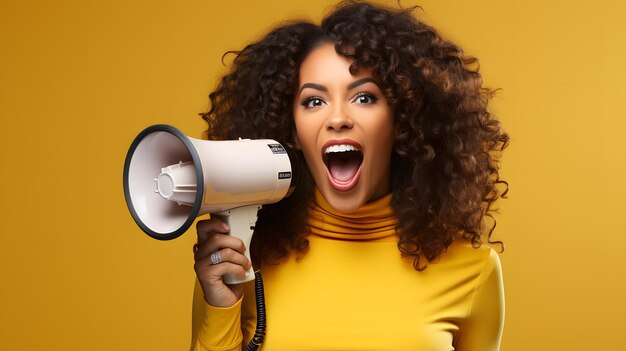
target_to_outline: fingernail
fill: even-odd
[[[222,226],[224,230],[229,231],[230,229],[230,227],[225,223],[223,223]]]

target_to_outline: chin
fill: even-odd
[[[319,188],[321,193],[332,208],[341,213],[353,213],[368,202],[369,196],[362,191],[358,186],[348,191],[340,191],[333,189],[330,185],[326,184],[327,185]]]

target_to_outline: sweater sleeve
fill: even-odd
[[[241,328],[241,312],[242,298],[232,306],[224,308],[216,307],[207,304],[204,300],[201,289],[197,283],[194,292],[194,298],[192,316],[192,336],[191,351],[230,351],[241,350],[243,336]]]
[[[495,351],[499,350],[503,330],[504,318],[504,294],[501,265],[498,255],[494,250],[490,250],[490,254],[484,267],[481,273],[474,291],[468,314],[467,320],[462,324],[458,342],[455,349],[461,351]]]

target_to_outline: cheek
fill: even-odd
[[[370,133],[369,138],[370,136],[375,142],[375,146],[376,144],[375,151],[386,152],[391,149],[395,136],[395,128],[394,124],[393,117],[388,114],[385,114],[379,118],[373,120],[374,122],[370,125],[369,129]]]
[[[303,151],[304,155],[308,158],[313,155],[316,149],[316,143],[317,135],[313,132],[314,128],[306,123],[296,123],[296,131],[294,131],[296,147],[300,150]]]
[[[295,145],[298,150],[303,150],[306,144],[306,134],[304,131],[308,130],[302,121],[302,119],[298,116],[297,112],[294,112],[294,128],[293,133]]]

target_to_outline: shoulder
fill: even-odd
[[[493,264],[501,264],[497,253],[493,248],[484,244],[477,247],[472,246],[470,242],[465,240],[457,239],[450,245],[446,251],[441,255],[440,260],[442,262],[451,262],[482,265]]]
[[[458,279],[469,279],[479,284],[487,278],[495,276],[501,276],[501,265],[499,257],[496,251],[492,248],[486,245],[482,245],[474,248],[470,242],[463,240],[455,240],[439,258],[430,264],[427,270],[432,269],[435,271],[446,271],[446,274],[454,275]]]

